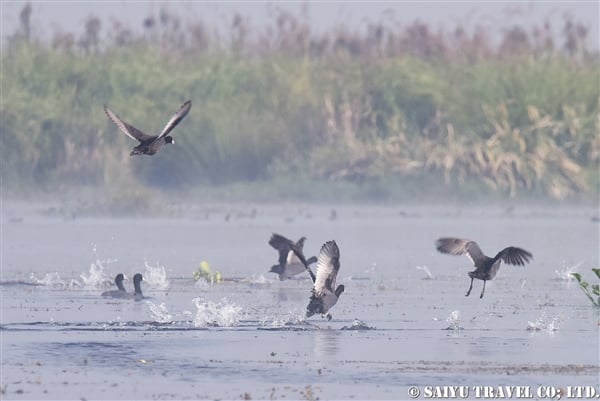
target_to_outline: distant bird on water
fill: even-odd
[[[124,278],[124,274],[120,273],[115,276],[115,284],[117,288],[117,290],[112,290],[106,291],[101,294],[103,296],[109,296],[116,297],[123,296],[126,292],[126,290],[123,284]]]
[[[315,276],[310,269],[304,258],[301,254],[297,253],[298,256],[304,264],[310,275],[313,282],[313,288],[309,303],[307,307],[306,318],[310,317],[318,312],[323,317],[331,321],[332,317],[329,311],[337,302],[339,298],[345,289],[344,285],[340,285],[336,287],[336,278],[340,268],[340,254],[339,249],[335,241],[328,241],[321,248],[317,261],[317,272]]]
[[[142,274],[136,273],[133,277],[134,291],[135,292],[131,293],[126,292],[122,284],[122,279],[123,275],[121,273],[120,286],[117,284],[119,290],[109,291],[103,293],[102,296],[109,296],[115,298],[125,299],[129,299],[142,300],[143,296],[141,288],[141,282],[143,278]],[[117,282],[118,274],[114,281]]]
[[[439,238],[435,243],[437,250],[443,253],[454,255],[459,255],[466,254],[473,263],[476,269],[468,274],[471,279],[471,284],[465,296],[469,296],[472,289],[474,278],[479,279],[484,281],[480,299],[484,296],[486,281],[494,278],[500,267],[502,261],[508,264],[522,266],[529,262],[533,257],[531,253],[523,249],[516,247],[508,247],[503,249],[493,258],[486,256],[481,250],[475,241],[463,239],[447,237],[445,238]]]
[[[278,264],[272,266],[270,272],[278,274],[280,280],[283,281],[303,272],[307,269],[305,266],[293,250],[293,248],[303,256],[303,246],[306,238],[302,237],[295,243],[291,240],[279,234],[273,233],[268,244],[278,251],[279,255]],[[306,261],[306,264],[309,265],[316,262],[317,258],[313,256]]]
[[[139,155],[144,154],[149,155],[153,155],[159,151],[165,144],[175,143],[173,138],[169,134],[181,121],[188,113],[191,108],[191,101],[187,100],[171,118],[158,136],[154,136],[148,135],[123,120],[104,105],[104,110],[107,115],[117,126],[121,131],[131,138],[141,142],[138,146],[134,147],[130,155]]]

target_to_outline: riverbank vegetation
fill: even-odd
[[[350,199],[384,200],[404,192],[418,199],[425,196],[489,197],[503,199],[534,197],[545,199],[597,199],[599,191],[600,134],[598,49],[587,49],[587,28],[567,16],[562,26],[514,26],[493,38],[492,28],[481,26],[468,30],[460,26],[443,32],[419,21],[403,24],[388,20],[372,23],[363,31],[340,26],[322,33],[312,32],[306,18],[278,10],[268,28],[255,29],[241,16],[233,16],[229,32],[218,36],[205,21],[182,22],[177,16],[164,12],[147,18],[140,33],[119,22],[109,23],[90,16],[82,33],[58,32],[45,41],[33,34],[30,26],[31,6],[22,10],[20,29],[7,39],[2,53],[1,160],[3,193],[61,192],[80,186],[106,189],[108,202],[121,203],[127,197],[133,205],[149,191],[193,191],[202,188],[249,188],[246,194],[252,199],[252,182],[262,187],[271,182],[283,198],[294,192],[301,199],[331,198],[327,188],[343,188]],[[104,115],[103,103],[143,131],[158,132],[181,103],[192,98],[192,111],[174,132],[176,143],[152,158],[127,156],[133,145]]]

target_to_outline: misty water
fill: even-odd
[[[42,213],[48,205],[5,203],[2,212],[2,250],[1,382],[3,399],[162,399],[166,398],[339,399],[406,399],[408,386],[453,385],[599,386],[599,314],[568,273],[575,271],[595,283],[591,269],[600,267],[598,212],[594,207],[488,207],[280,205],[206,205],[184,207],[177,218],[62,218]],[[335,239],[341,251],[341,267],[337,282],[347,289],[331,312],[331,322],[317,316],[303,318],[312,285],[306,276],[281,282],[267,270],[277,261],[277,253],[267,243],[273,231],[292,238],[307,237],[304,249],[307,256],[316,255],[324,241]],[[438,254],[433,243],[440,235],[475,239],[488,256],[511,244],[533,252],[533,262],[523,267],[502,265],[497,277],[487,283],[485,297],[479,298],[483,282],[476,280],[470,297],[465,297],[472,265],[466,257]],[[104,298],[99,294],[114,287],[113,278],[119,271],[126,275],[125,287],[132,292],[134,273],[143,273],[143,301]],[[223,277],[221,282],[192,279],[202,260]]]

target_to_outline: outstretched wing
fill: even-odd
[[[162,138],[166,136],[180,123],[183,118],[187,115],[191,108],[191,100],[187,100],[180,108],[171,118],[167,123],[160,135],[159,134],[158,139]]]
[[[316,279],[314,283],[314,291],[317,296],[324,293],[326,289],[332,292],[335,291],[336,278],[340,267],[339,256],[340,258],[339,249],[335,241],[327,241],[322,247],[317,260],[316,275]]]
[[[104,110],[107,115],[117,126],[121,131],[131,138],[138,141],[143,142],[150,139],[153,139],[154,137],[146,134],[140,130],[131,125],[124,121],[117,115],[109,109],[104,105]]]
[[[454,255],[461,255],[466,254],[475,266],[477,266],[486,260],[486,257],[476,243],[470,240],[450,237],[446,237],[444,238],[440,238],[435,242],[437,250],[443,253]]]
[[[270,245],[279,252],[279,262],[280,266],[284,266],[287,262],[288,256],[290,251],[291,251],[294,244],[291,240],[279,234],[273,233],[269,241],[269,245]]]
[[[495,256],[494,260],[500,259],[504,262],[508,264],[522,266],[530,261],[533,257],[531,253],[523,249],[515,247],[507,247],[501,251]]]

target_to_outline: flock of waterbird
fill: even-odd
[[[332,315],[328,312],[337,302],[345,289],[344,285],[336,285],[336,280],[340,267],[340,251],[335,241],[328,241],[323,244],[317,258],[313,256],[306,259],[303,252],[305,236],[295,242],[279,234],[273,233],[268,243],[279,252],[278,263],[271,267],[270,272],[277,274],[280,280],[289,279],[304,272],[309,273],[313,286],[306,312],[307,318],[317,313],[331,321]],[[503,249],[493,257],[486,256],[475,241],[450,237],[437,239],[435,246],[439,252],[452,255],[466,255],[473,263],[475,270],[468,273],[471,280],[466,296],[470,296],[474,279],[483,280],[483,286],[480,298],[484,297],[486,281],[493,279],[497,273],[501,263],[523,266],[533,258],[531,253],[523,249],[511,246]],[[107,115],[125,135],[140,142],[129,155],[154,155],[166,144],[175,144],[174,140],[169,134],[191,110],[191,101],[187,100],[170,119],[159,135],[153,136],[147,134],[126,122],[105,106],[104,110]],[[116,290],[107,291],[101,294],[106,297],[139,299],[143,297],[141,287],[142,276],[139,272],[133,276],[134,292],[129,294],[123,286],[124,275],[120,273],[115,278]],[[316,262],[316,275],[309,267]]]

